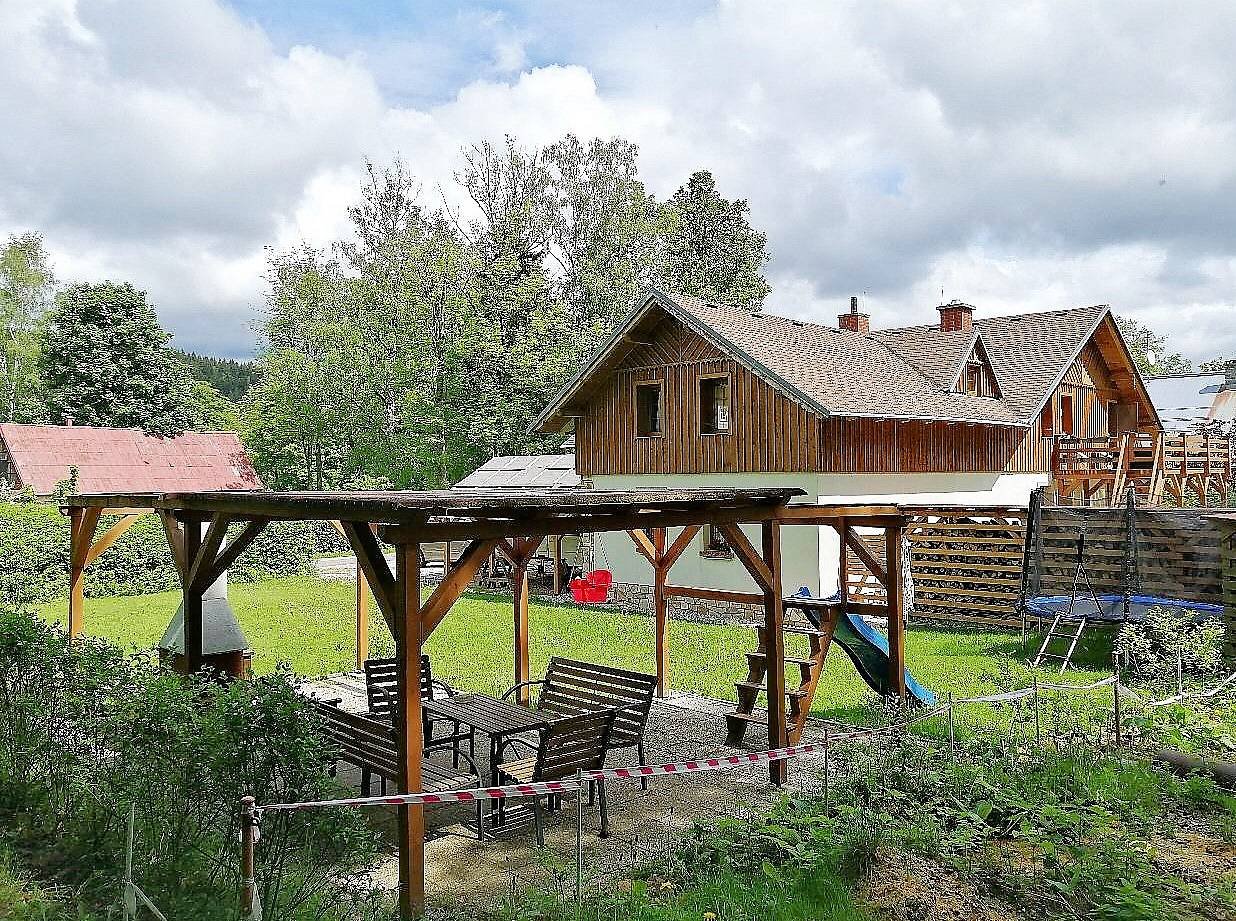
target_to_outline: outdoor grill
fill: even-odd
[[[226,680],[250,676],[252,652],[228,599],[226,573],[203,592],[203,666],[212,670],[217,677]],[[160,659],[181,674],[189,674],[184,649],[183,602],[179,607],[159,643]]]

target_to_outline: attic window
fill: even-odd
[[[662,386],[660,382],[644,382],[635,385],[636,429],[637,437],[658,437],[662,435],[661,416],[661,402]]]
[[[966,363],[964,383],[965,392],[974,395],[981,395],[983,378],[983,367],[981,362],[973,360]]]
[[[729,376],[702,377],[699,384],[700,405],[700,434],[728,434],[730,430]]]

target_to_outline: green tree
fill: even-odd
[[[1204,372],[1224,372],[1228,364],[1232,359],[1228,359],[1221,356],[1203,362],[1198,365],[1198,370]]]
[[[1179,353],[1170,352],[1167,337],[1152,330],[1148,327],[1131,318],[1116,316],[1116,323],[1125,341],[1136,364],[1143,376],[1151,377],[1189,373],[1192,369],[1191,363]]]
[[[227,399],[234,401],[240,401],[258,373],[253,362],[224,358],[220,358],[174,349],[173,353],[189,371],[195,380],[209,384]]]
[[[2,351],[0,355],[0,418],[4,421],[34,421],[42,415],[41,386],[38,365],[39,329],[46,315],[54,293],[55,280],[41,236],[35,232],[10,236],[0,254],[0,332]]]
[[[194,398],[189,374],[168,349],[169,336],[162,328],[144,293],[125,283],[105,282],[94,284],[76,284],[61,291],[43,329],[40,365],[47,392],[48,409],[53,422],[70,419],[83,424],[139,427],[151,434],[174,435],[184,431],[193,422]]]
[[[670,222],[667,235],[665,262],[659,281],[669,289],[704,299],[722,302],[754,310],[758,309],[771,289],[760,268],[769,260],[766,235],[754,229],[748,222],[749,205],[744,199],[726,200],[717,190],[714,178],[709,171],[697,171],[675,193],[666,206]]]

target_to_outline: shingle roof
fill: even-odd
[[[0,423],[0,437],[15,469],[19,485],[29,487],[39,496],[51,495],[58,484],[68,479],[72,465],[78,468],[77,492],[85,493],[127,493],[262,489],[262,484],[238,436],[232,432],[188,433],[172,438],[149,436],[138,429],[83,426],[61,426]]]
[[[651,289],[607,344],[541,415],[536,427],[548,428],[561,410],[599,370],[629,330],[658,307],[742,362],[775,387],[824,415],[931,420],[1017,426],[1028,426],[1109,309],[1103,305],[1041,313],[977,319],[971,332],[943,332],[936,326],[912,326],[861,334],[813,323],[709,303],[696,298]],[[988,398],[952,391],[959,369],[980,337],[1000,387],[1000,398]]]
[[[581,480],[575,469],[575,454],[560,454],[558,455],[502,456],[493,458],[458,483],[455,488],[469,489],[484,488],[518,488],[523,489],[540,488],[571,488],[580,486]]]

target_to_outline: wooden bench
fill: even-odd
[[[540,685],[541,689],[536,705],[537,712],[564,717],[613,709],[617,711],[608,739],[608,749],[635,747],[640,765],[646,764],[644,736],[656,685],[656,676],[557,656],[551,658],[544,679],[520,683],[506,692],[504,699],[524,686]],[[647,779],[643,778],[642,786],[647,789]]]
[[[382,794],[387,792],[387,781],[398,784],[400,777],[398,749],[398,735],[392,723],[343,710],[337,701],[310,699],[314,710],[322,722],[323,731],[336,747],[335,759],[360,768],[362,795],[370,795],[373,775],[380,777]],[[437,793],[480,788],[484,785],[469,756],[456,750],[454,766],[446,766],[423,756],[421,766],[423,792]],[[482,833],[482,808],[477,803],[478,839]],[[467,768],[458,767],[458,759],[465,760]]]

